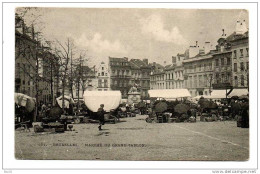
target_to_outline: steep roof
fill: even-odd
[[[123,58],[109,57],[109,61],[113,61],[122,62],[128,62],[128,58],[124,57]]]

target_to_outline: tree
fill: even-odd
[[[67,41],[63,44],[58,41],[57,42],[58,45],[57,46],[55,49],[55,52],[59,60],[59,65],[60,67],[59,72],[62,84],[62,109],[64,113],[65,111],[64,109],[65,105],[64,97],[65,95],[65,89],[69,80],[68,79],[69,61],[70,60],[73,47],[73,41],[69,38],[67,38]]]

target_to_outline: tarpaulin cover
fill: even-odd
[[[148,95],[149,93],[150,97],[156,97],[156,98],[158,97],[166,99],[172,99],[186,97],[191,97],[190,92],[186,89],[165,89],[161,90],[148,90]]]
[[[235,96],[239,96],[237,97],[244,95],[248,95],[248,89],[233,89],[232,91],[228,96],[230,97]]]
[[[20,93],[15,93],[15,103],[19,106],[21,106],[25,107],[28,112],[34,111],[33,110],[35,107],[35,98],[33,98],[24,94]]]
[[[64,108],[69,108],[69,104],[73,104],[74,102],[73,98],[69,96],[64,95]],[[63,100],[62,102],[62,96],[61,96],[57,98],[56,99],[56,100],[59,106],[62,108],[62,104]]]
[[[113,109],[115,109],[119,106],[121,99],[121,92],[119,91],[85,91],[84,94],[83,98],[86,105],[92,112],[97,112],[97,111],[100,106],[100,104],[104,104],[104,110],[108,112]]]

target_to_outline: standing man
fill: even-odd
[[[96,113],[98,113],[99,121],[99,128],[98,126],[99,130],[102,130],[101,126],[105,124],[104,115],[105,112],[103,108],[104,108],[104,104],[101,104],[99,110],[98,108],[98,112]]]

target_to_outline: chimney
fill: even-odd
[[[243,30],[244,26],[243,28],[243,22],[237,21],[236,26],[236,32],[235,30],[236,35],[240,35],[244,33]]]
[[[172,56],[172,64],[176,64],[176,57],[174,56]]]
[[[210,52],[211,48],[210,42],[205,42],[204,49],[204,53],[207,54]],[[223,28],[223,30],[224,30],[224,29]],[[224,35],[224,32],[223,33]]]
[[[196,41],[196,48],[198,45],[198,41]]]
[[[168,65],[167,64],[166,60],[165,62],[164,60],[164,66]]]
[[[189,51],[189,58],[195,57],[198,53],[199,55],[199,47],[197,46],[190,46]]]

